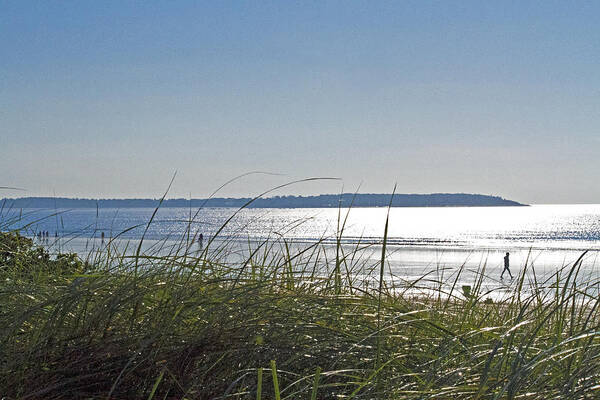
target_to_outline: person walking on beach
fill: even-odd
[[[204,248],[203,247],[203,235],[201,232],[199,235],[198,242],[200,249]]]
[[[507,270],[509,274],[511,279],[513,278],[509,268],[509,252],[506,252],[506,254],[504,257],[504,268],[501,274],[501,280],[503,277],[503,275]]]

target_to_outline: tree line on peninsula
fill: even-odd
[[[313,196],[295,196],[291,195],[252,199],[251,197],[232,198],[186,199],[182,198],[164,199],[160,207],[230,207],[237,208],[245,206],[252,208],[326,208],[349,207],[386,207],[390,205],[390,198],[392,207],[447,207],[492,206],[526,206],[523,204],[497,196],[477,194],[455,193],[409,194],[373,194],[364,194],[345,193],[341,194],[325,194]],[[54,209],[77,208],[133,208],[158,207],[161,199],[130,198],[126,199],[100,199],[49,197],[23,197],[21,198],[6,198],[1,201],[3,208],[43,208]]]

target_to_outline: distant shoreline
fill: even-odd
[[[507,206],[529,206],[524,204],[497,196],[459,193],[407,194],[394,194],[393,199],[391,194],[361,194],[346,193],[342,194],[328,194],[313,196],[279,196],[255,199],[249,198],[173,199],[165,199],[161,204],[159,199],[95,199],[52,197],[37,197],[5,198],[1,200],[3,208],[46,208],[51,209],[80,208],[154,208],[158,206],[165,207],[210,207],[239,208],[245,205],[249,208],[327,208],[350,207],[358,208],[367,207],[386,207],[390,205],[394,207],[484,207]]]

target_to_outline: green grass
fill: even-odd
[[[97,254],[87,263],[70,256],[52,257],[24,238],[2,232],[0,248],[0,397],[11,399],[136,399],[319,399],[342,398],[367,399],[505,399],[600,398],[600,325],[598,280],[578,278],[583,259],[558,271],[552,279],[540,282],[525,265],[512,292],[490,302],[491,294],[483,292],[484,267],[476,274],[468,294],[457,286],[459,269],[454,276],[437,282],[431,275],[410,282],[388,279],[385,245],[378,266],[365,265],[361,252],[372,250],[359,245],[350,252],[337,242],[335,259],[328,259],[320,242],[300,249],[281,239],[249,245],[243,262],[229,262],[234,243],[210,242],[202,253],[193,252],[187,240],[169,253],[144,254],[139,246],[132,257],[112,248]],[[371,285],[356,276],[368,273]]]

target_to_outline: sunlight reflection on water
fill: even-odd
[[[595,273],[595,261],[600,245],[600,205],[536,205],[528,207],[394,208],[390,211],[388,238],[388,258],[392,271],[406,277],[417,277],[440,268],[464,266],[468,270],[476,270],[485,265],[490,274],[500,275],[503,253],[510,250],[513,273],[517,272],[527,261],[540,273],[549,273],[576,260],[583,250],[592,249],[586,260],[586,271]],[[372,246],[363,256],[366,265],[377,265],[380,255],[387,208],[354,208],[347,215],[347,210],[306,208],[302,209],[244,209],[218,234],[222,238],[236,238],[239,242],[285,239],[300,249],[320,239],[335,249],[337,233],[343,225],[342,242],[348,252],[358,245]],[[31,235],[40,230],[49,231],[52,240],[56,231],[62,248],[84,253],[100,246],[99,237],[103,231],[107,238],[119,236],[125,240],[136,241],[141,237],[154,209],[99,209],[75,209],[71,210],[22,210],[23,218],[11,224],[11,230],[40,219],[24,232]],[[147,245],[163,239],[176,244],[185,239],[187,227],[192,236],[201,232],[208,240],[236,210],[228,208],[203,209],[192,219],[197,210],[181,208],[162,208],[146,232]],[[3,215],[3,221],[9,220],[10,215]]]

